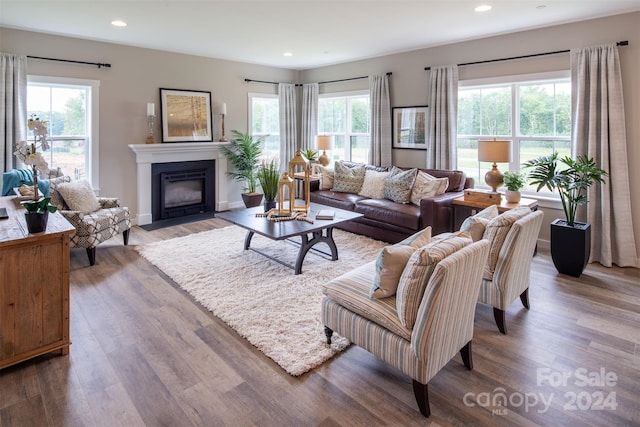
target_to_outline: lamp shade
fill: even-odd
[[[332,149],[334,137],[331,135],[321,135],[317,136],[317,149],[320,150],[330,150]]]
[[[483,162],[504,163],[508,163],[510,160],[510,140],[496,140],[495,138],[492,140],[478,140],[478,160]]]

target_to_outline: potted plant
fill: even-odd
[[[259,166],[257,176],[264,195],[264,211],[267,212],[271,209],[277,206],[276,200],[278,189],[279,177],[280,179],[279,169],[275,160],[271,160],[270,162],[264,162]]]
[[[588,203],[587,190],[595,182],[603,183],[607,172],[597,166],[594,160],[585,155],[578,156],[574,161],[569,155],[559,159],[556,152],[551,155],[537,158],[524,163],[524,168],[531,168],[529,175],[529,182],[537,186],[536,192],[545,187],[552,191],[557,190],[559,194],[566,220],[556,219],[551,224],[551,253],[554,264],[559,272],[576,277],[580,276],[589,260],[591,239],[590,232],[590,224],[576,221],[577,207]]]
[[[516,203],[520,202],[521,198],[520,190],[526,185],[527,177],[525,173],[520,171],[510,172],[504,172],[503,181],[505,188],[506,186],[505,197],[508,203]]]
[[[234,137],[229,144],[221,147],[222,152],[233,166],[234,170],[226,173],[235,180],[245,184],[242,195],[244,203],[247,208],[258,206],[262,199],[262,194],[257,192],[256,189],[258,180],[257,175],[258,168],[262,154],[262,148],[265,136],[255,138],[249,134],[242,133],[236,130],[230,131]]]
[[[318,151],[311,149],[307,149],[302,152],[302,153],[309,161],[313,161],[317,160]]]

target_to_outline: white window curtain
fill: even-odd
[[[453,169],[457,163],[456,145],[457,131],[458,83],[458,65],[431,67],[429,82],[430,93],[429,110],[429,121],[428,144],[426,164],[427,168]]]
[[[640,267],[634,235],[628,174],[627,145],[621,72],[617,45],[605,45],[571,50],[572,104],[572,120],[573,156],[586,155],[593,158],[598,166],[608,172],[604,184],[595,183],[589,190],[586,214],[586,221],[590,223],[592,228],[591,254],[591,261],[610,267],[614,263],[621,267],[629,266]]]
[[[317,121],[318,115],[318,99],[319,87],[318,83],[311,83],[307,84],[303,84],[302,103],[301,143],[300,148],[305,149],[316,149],[316,140],[318,125]]]
[[[285,172],[288,167],[288,162],[294,157],[296,149],[296,91],[295,84],[279,83],[278,87],[279,97],[280,151],[280,169]]]
[[[389,77],[387,74],[379,75],[369,76],[371,118],[369,161],[370,164],[378,166],[392,166],[392,149],[391,138],[392,134],[391,125],[391,113],[389,91]]]
[[[26,138],[27,108],[27,57],[23,55],[17,55],[9,53],[0,53],[0,105],[2,106],[0,116],[0,134],[3,138],[0,142],[0,154],[2,158],[2,173],[14,168],[14,158],[13,154],[15,143]]]

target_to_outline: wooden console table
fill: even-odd
[[[47,230],[41,233],[28,234],[23,209],[16,197],[0,197],[0,207],[6,208],[10,218],[0,220],[0,369],[7,367],[40,355],[52,352],[68,355],[70,342],[69,331],[69,288],[70,252],[69,243],[70,237],[76,230],[60,213],[49,214]]]
[[[458,230],[465,218],[473,214],[475,210],[482,210],[492,205],[489,203],[480,202],[465,200],[464,197],[460,197],[453,200],[452,204],[453,208],[453,230]],[[508,203],[503,195],[501,199],[501,203],[497,205],[498,212],[502,213],[520,206],[526,206],[535,211],[538,207],[538,202],[536,199],[522,198],[519,203]]]

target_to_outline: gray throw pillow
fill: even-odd
[[[411,202],[411,192],[417,172],[417,168],[407,170],[403,170],[394,166],[393,166],[388,175],[385,181],[384,192],[384,197],[397,203],[405,204]]]
[[[358,164],[351,168],[345,165],[341,161],[336,161],[334,168],[334,179],[332,191],[336,192],[340,192],[358,194],[360,191],[364,181],[366,170],[366,164]]]

